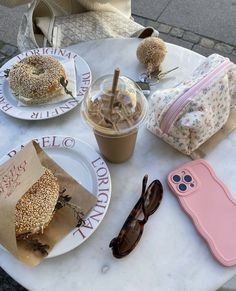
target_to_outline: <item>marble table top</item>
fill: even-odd
[[[236,274],[236,267],[224,267],[217,262],[211,254],[206,243],[197,233],[190,220],[180,207],[176,198],[170,191],[166,183],[166,177],[169,172],[189,159],[169,146],[153,135],[143,126],[139,132],[134,154],[130,160],[121,164],[115,164],[107,163],[112,181],[112,194],[110,206],[104,219],[95,232],[80,246],[65,254],[45,260],[38,266],[34,268],[27,267],[17,260],[4,250],[0,250],[0,265],[6,272],[27,289],[36,291],[45,290],[81,290],[85,291],[116,290],[129,291],[133,290],[192,291],[208,291],[216,289],[229,279]],[[26,121],[10,117],[0,111],[0,130],[1,142],[0,157],[11,149],[37,136],[58,135],[73,136],[89,144],[99,151],[92,131],[81,121],[80,105],[73,110],[57,118],[40,121]],[[110,240],[117,235],[127,216],[139,197],[141,189],[141,181],[146,172],[149,176],[149,182],[157,178],[162,182],[164,189],[164,195],[162,203],[156,213],[152,215],[146,225],[140,242],[130,255],[120,260],[114,258],[109,247]],[[122,74],[137,80],[140,73],[144,71],[144,67],[136,60],[136,48],[141,40],[135,39],[107,39],[109,40],[87,42],[69,48],[77,53],[87,61],[91,69],[94,80],[103,74],[112,73],[115,67],[120,67]],[[163,71],[179,66],[179,69],[171,74],[155,88],[162,88],[172,86],[188,76],[205,57],[186,49],[174,45],[168,44],[168,53],[162,67]],[[234,155],[236,147],[236,133],[235,131],[210,153],[206,158],[215,169],[217,174],[223,179],[232,192],[236,193],[235,179],[232,179],[235,169]]]

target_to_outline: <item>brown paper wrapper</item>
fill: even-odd
[[[44,167],[49,168],[57,178],[60,186],[60,190],[66,189],[64,195],[68,195],[72,198],[69,202],[75,204],[81,215],[86,215],[96,203],[97,198],[88,191],[51,159],[40,147],[35,141],[29,143],[19,152],[9,160],[0,166],[0,243],[11,253],[21,261],[30,266],[35,266],[39,264],[44,257],[40,251],[33,251],[32,246],[28,241],[22,240],[16,240],[15,229],[15,208],[18,201],[23,195],[44,173]],[[78,220],[73,209],[66,206],[55,212],[52,220],[49,225],[42,234],[34,235],[30,238],[49,246],[48,253],[52,249],[54,245],[65,237],[68,233],[74,229],[78,222]]]
[[[236,128],[236,109],[235,109],[233,110],[232,110],[228,119],[225,125],[216,133],[209,139],[197,149],[190,155],[193,160],[197,159],[204,158],[208,152],[209,152],[217,145],[227,136]]]

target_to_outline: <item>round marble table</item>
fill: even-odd
[[[112,194],[110,206],[104,219],[96,231],[80,246],[65,254],[45,260],[38,266],[34,268],[29,268],[18,261],[4,250],[0,250],[0,266],[11,276],[26,288],[33,291],[46,290],[78,290],[87,291],[114,290],[130,291],[134,290],[189,291],[208,291],[216,289],[229,279],[236,274],[236,267],[226,268],[219,264],[212,256],[205,242],[197,233],[190,220],[184,213],[180,207],[177,200],[167,187],[166,176],[170,171],[188,160],[188,158],[175,150],[150,133],[144,126],[140,129],[134,154],[130,160],[122,164],[115,164],[107,163],[110,171],[112,182]],[[1,112],[0,117],[1,149],[0,153],[1,157],[12,148],[37,136],[56,135],[63,135],[76,137],[90,144],[98,151],[98,147],[91,131],[81,120],[80,105],[73,110],[62,116],[53,119],[41,121],[26,121],[12,118]],[[110,240],[117,235],[125,219],[140,195],[142,178],[146,172],[149,176],[149,182],[158,177],[163,184],[164,190],[164,198],[157,212],[151,216],[145,227],[142,239],[130,255],[120,260],[114,258],[109,247]],[[140,73],[144,71],[143,66],[136,60],[136,49],[140,41],[139,39],[119,40],[110,39],[99,41],[94,41],[69,47],[87,61],[91,68],[93,79],[108,73],[112,73],[115,67],[119,66],[123,74],[137,80]],[[205,57],[188,50],[168,43],[168,53],[163,64],[163,71],[179,66],[178,70],[172,73],[156,87],[158,88],[170,87],[187,77]],[[234,132],[208,155],[207,159],[230,188],[235,193],[236,187],[231,178],[235,172],[232,154],[236,147],[236,132]]]

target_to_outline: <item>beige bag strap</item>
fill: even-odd
[[[192,159],[197,159],[204,158],[208,152],[212,149],[218,144],[228,135],[236,128],[236,108],[232,110],[228,119],[225,125],[216,133],[209,139],[197,149],[190,155]]]
[[[145,38],[153,36],[153,37],[157,37],[159,36],[159,32],[152,27],[146,27],[144,28],[140,30],[139,30],[133,34],[132,33],[132,37]]]
[[[5,6],[11,8],[21,5],[26,4],[32,2],[32,0],[0,0],[0,5]]]
[[[54,8],[54,9],[57,13],[55,14],[64,15],[70,15],[72,12],[72,3],[71,5],[72,0],[47,0],[48,5],[49,5]]]

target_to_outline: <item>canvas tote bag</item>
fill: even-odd
[[[72,0],[35,0],[29,4],[29,8],[24,15],[19,30],[17,40],[18,46],[20,51],[25,51],[33,48],[49,46],[56,47],[65,47],[83,41],[113,37],[117,38],[124,37],[137,37],[158,36],[158,32],[151,28],[145,28],[130,18],[131,8],[130,1],[116,0],[107,2],[102,0],[98,1]],[[25,0],[10,0],[11,6],[23,4],[30,2]],[[0,4],[9,6],[8,1],[0,0]]]

